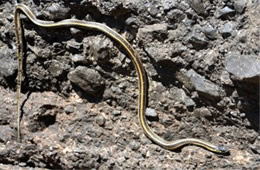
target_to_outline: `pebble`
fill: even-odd
[[[106,120],[104,116],[100,115],[96,116],[96,120],[95,118],[96,123],[100,126],[104,126],[106,122]]]
[[[146,108],[146,110],[145,114],[148,118],[149,117],[157,118],[158,116],[157,111],[156,113],[155,109],[150,108]]]
[[[139,142],[137,142],[134,140],[132,140],[129,144],[130,149],[134,150],[132,151],[137,151],[140,147],[140,146]]]
[[[222,18],[223,17],[230,16],[228,15],[234,14],[235,11],[227,6],[223,8],[218,11],[218,17]]]
[[[103,78],[96,70],[92,69],[82,66],[78,66],[75,70],[71,71],[68,75],[68,79],[82,89],[87,93],[92,95],[96,95],[101,91],[103,91],[105,87],[104,84],[104,80]]]
[[[233,27],[232,29],[232,24],[229,22],[225,24],[224,25],[220,30],[221,35],[222,33],[223,38],[226,38],[232,35]]]
[[[112,115],[117,116],[121,115],[121,111],[117,110],[113,110]]]
[[[74,107],[71,105],[69,105],[65,107],[64,110],[66,114],[69,114],[74,112]]]
[[[244,12],[246,6],[247,0],[233,0],[233,5],[236,11],[241,14]]]
[[[217,30],[210,25],[208,25],[204,27],[203,31],[207,38],[212,39],[212,40],[217,39]]]

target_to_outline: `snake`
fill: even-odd
[[[149,125],[145,114],[147,105],[148,95],[148,81],[147,74],[140,57],[129,42],[122,36],[111,28],[106,25],[102,23],[97,22],[74,19],[66,19],[59,21],[48,21],[37,19],[35,15],[29,7],[24,4],[18,4],[15,9],[14,16],[15,28],[16,32],[17,52],[18,67],[17,84],[17,140],[21,143],[21,110],[20,106],[21,94],[22,74],[24,49],[24,44],[22,23],[20,15],[23,14],[34,24],[39,27],[52,28],[60,28],[71,27],[88,30],[92,30],[100,32],[104,34],[109,37],[121,46],[128,55],[132,62],[136,71],[138,79],[138,116],[140,125],[145,135],[154,143],[166,149],[170,150],[174,150],[181,147],[185,145],[196,145],[204,148],[212,152],[221,154],[229,152],[228,148],[222,145],[215,145],[211,143],[195,138],[187,138],[169,141],[157,135]]]

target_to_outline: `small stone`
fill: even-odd
[[[134,151],[136,151],[140,148],[140,144],[134,140],[133,140],[129,143],[129,147]]]
[[[240,113],[239,117],[240,116],[242,118],[246,117],[246,114],[244,113]]]
[[[27,165],[26,162],[21,162],[20,161],[19,166],[24,167]]]
[[[149,11],[150,15],[154,17],[155,16],[159,13],[158,7],[157,9],[156,7],[152,5],[153,6],[149,7]]]
[[[260,145],[255,145],[251,144],[250,147],[253,152],[257,154],[260,154]]]
[[[167,19],[168,17],[170,21],[176,23],[178,23],[182,21],[185,17],[184,11],[183,13],[182,11],[178,9],[175,9],[170,11],[167,13]]]
[[[201,0],[191,0],[189,1],[190,5],[195,12],[196,10],[196,13],[201,14],[201,15],[206,14],[205,5],[204,4],[205,2]]]
[[[125,22],[127,26],[128,25],[131,25],[136,23],[136,18],[134,17],[130,17],[128,18],[127,18]]]
[[[74,112],[74,107],[71,105],[69,105],[65,107],[64,110],[66,114],[69,114]]]
[[[189,80],[188,80],[195,89],[196,90],[197,90],[200,95],[204,96],[209,99],[219,99],[220,97],[225,95],[225,93],[223,89],[217,85],[210,81],[206,79],[202,76],[195,72],[194,70],[190,69],[186,74],[186,75]],[[187,86],[188,89],[191,86]],[[191,84],[187,83],[185,83],[189,85]]]
[[[246,6],[247,0],[233,0],[233,5],[236,11],[241,14],[244,12]]]
[[[17,61],[15,61],[13,55],[14,55],[12,51],[7,47],[9,46],[2,46],[4,47],[0,47],[0,78],[1,80],[1,77],[9,77],[14,75],[17,70]]]
[[[5,125],[1,125],[0,128],[0,142],[5,143],[12,140],[12,138],[14,135],[14,130],[9,127],[10,126]]]
[[[188,41],[192,44],[194,48],[199,49],[203,49],[208,45],[208,41],[205,36],[200,27],[195,28],[197,27],[195,27],[192,31],[188,37]]]
[[[71,56],[72,61],[76,63],[81,62],[79,63],[84,63],[86,60],[84,56],[79,54],[76,54]]]
[[[156,113],[155,109],[150,108],[146,108],[146,110],[145,114],[148,118],[149,117],[157,118],[158,116],[157,111]]]
[[[233,27],[232,29],[232,24],[229,22],[225,24],[224,25],[220,30],[221,35],[222,33],[223,38],[226,38],[232,35]]]
[[[235,75],[235,79],[251,82],[254,82],[259,84],[260,70],[260,60],[256,57],[254,57],[250,55],[242,55],[238,52],[229,52],[225,58],[224,65],[226,70],[230,73],[234,75]]]
[[[73,35],[77,35],[83,32],[82,31],[82,30],[75,28],[71,27],[70,30],[71,34]]]
[[[176,1],[170,0],[163,0],[161,1],[162,5],[162,6],[165,11],[167,11],[175,7],[176,7],[177,3]]]
[[[100,126],[104,126],[106,121],[105,117],[101,115],[98,115],[95,120],[96,120],[96,123]]]
[[[204,27],[203,31],[207,38],[212,39],[213,40],[217,38],[217,30],[210,25],[208,25]]]
[[[216,17],[220,18],[224,18],[228,16],[232,15],[236,12],[235,11],[227,6],[223,8],[218,11],[218,16]]]
[[[117,116],[121,115],[121,111],[117,110],[113,110],[112,115]]]
[[[53,3],[50,7],[47,8],[48,12],[52,15],[50,17],[52,20],[63,19],[67,18],[69,14],[70,10],[71,9],[63,6],[61,6],[57,3]]]
[[[103,91],[105,87],[104,84],[104,80],[102,77],[96,70],[92,69],[82,66],[78,66],[75,70],[71,71],[68,75],[68,79],[73,83],[75,84],[89,94],[94,95],[96,95]]]
[[[66,67],[63,63],[56,60],[49,60],[51,61],[46,61],[44,64],[48,65],[48,70],[51,74],[53,77],[57,77],[62,75],[64,71],[64,70]]]
[[[196,105],[194,101],[189,97],[188,97],[183,89],[176,89],[178,88],[171,90],[172,99],[176,101],[174,102],[180,102],[184,103],[187,107],[191,107]]]
[[[144,27],[139,29],[137,34],[137,38],[140,40],[145,41],[152,41],[154,39],[165,40],[166,35],[167,37],[168,24],[164,23],[160,24],[146,25]]]

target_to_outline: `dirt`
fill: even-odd
[[[170,140],[193,137],[228,147],[231,153],[225,155],[217,154],[196,146],[190,145],[171,151],[164,149],[150,141],[144,134],[140,126],[137,114],[138,85],[134,65],[119,45],[101,33],[94,31],[86,31],[75,28],[46,29],[36,26],[23,16],[25,47],[26,54],[24,61],[22,92],[22,143],[17,142],[16,82],[17,76],[16,41],[13,14],[17,2],[5,0],[0,2],[0,97],[0,169],[171,169],[260,169],[259,107],[260,67],[259,43],[260,7],[259,1],[233,0],[217,1],[191,0],[164,0],[138,1],[132,0],[122,1],[118,0],[98,1],[93,0],[65,1],[40,1],[34,0],[24,1],[35,13],[38,19],[57,21],[70,18],[95,21],[105,24],[125,37],[134,47],[141,57],[149,79],[149,114],[149,124],[158,135]]]

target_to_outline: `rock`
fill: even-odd
[[[224,63],[225,69],[230,73],[237,77],[236,78],[240,80],[252,82],[257,83],[259,84],[260,68],[260,60],[257,58],[250,55],[242,55],[238,52],[230,52],[226,57]]]
[[[157,118],[158,116],[157,111],[156,113],[155,109],[150,108],[146,108],[145,116],[146,115],[148,117]]]
[[[178,88],[174,89],[171,91],[171,95],[172,99],[176,101],[177,102],[182,102],[188,107],[194,106],[196,105],[194,101],[189,97],[186,94],[183,89],[176,89]]]
[[[235,12],[236,11],[232,9],[227,6],[225,6],[225,7],[219,10],[217,16],[219,18],[225,18],[229,16],[232,16]]]
[[[195,88],[195,90],[197,90],[200,95],[205,97],[209,99],[218,99],[224,95],[224,90],[220,87],[212,82],[206,79],[202,76],[195,72],[194,70],[190,69],[186,74],[186,75],[190,82],[193,88]],[[188,86],[187,88],[189,88]]]
[[[163,0],[161,1],[163,9],[166,11],[167,11],[175,7],[176,7],[177,3],[175,0]]]
[[[14,75],[17,70],[17,61],[15,61],[13,55],[16,55],[6,46],[2,46],[0,49],[0,77],[4,77],[6,78]]]
[[[153,40],[154,39],[158,39],[162,41],[167,37],[167,34],[168,24],[164,23],[160,24],[146,25],[142,28],[140,28],[138,29],[137,38],[142,41],[147,41],[149,42]]]
[[[69,114],[74,112],[74,106],[70,105],[69,105],[65,107],[64,110],[66,114]]]
[[[47,61],[43,64],[46,64],[48,66],[48,70],[53,77],[58,77],[62,75],[67,66],[63,65],[65,64],[56,60],[49,60],[51,61]]]
[[[133,140],[129,143],[129,147],[134,151],[137,151],[140,147],[140,143],[139,143],[134,140]]]
[[[189,0],[189,3],[193,10],[197,12],[196,13],[200,14],[201,15],[207,14],[206,13],[205,6],[205,2],[207,1],[201,0]]]
[[[166,59],[170,59],[170,58],[172,55],[173,48],[162,44],[163,45],[155,44],[152,46],[145,47],[146,52],[157,62],[161,61],[165,61]]]
[[[96,120],[95,118],[96,123],[100,126],[104,126],[106,122],[106,120],[104,116],[100,115],[96,116]]]
[[[208,25],[204,27],[203,30],[203,31],[207,38],[211,39],[212,40],[218,39],[217,38],[217,30],[210,25]]]
[[[244,12],[246,5],[247,1],[245,0],[231,0],[233,1],[233,5],[236,11],[237,12],[241,14]]]
[[[148,8],[148,10],[149,14],[154,17],[157,16],[160,11],[159,10],[156,6],[152,5]]]
[[[86,59],[85,56],[78,54],[74,54],[76,55],[72,55],[71,58],[74,63],[84,63],[82,64],[86,63]]]
[[[128,25],[136,24],[136,20],[138,20],[134,17],[130,17],[126,19],[125,24]]]
[[[117,116],[121,115],[121,111],[117,110],[113,110],[112,113],[112,115]]]
[[[203,49],[207,47],[208,43],[208,41],[205,36],[201,30],[201,28],[199,27],[195,27],[192,31],[188,37],[188,41],[191,43],[194,48],[199,49]]]
[[[226,38],[232,35],[233,27],[232,29],[232,24],[229,22],[225,24],[224,25],[220,30],[221,35],[222,33],[223,38]]]
[[[182,21],[186,16],[181,10],[177,9],[174,9],[172,10],[167,13],[167,17],[170,21],[174,23],[178,23]]]
[[[89,94],[90,94],[94,95],[99,93],[102,91],[104,91],[105,85],[103,78],[101,76],[96,70],[92,69],[82,66],[78,66],[75,70],[71,71],[68,75],[68,79],[73,83],[82,89]]]
[[[58,3],[53,3],[49,8],[48,6],[47,10],[50,14],[51,21],[52,20],[59,20],[67,18],[69,14],[70,10],[70,8],[62,6],[61,7]]]
[[[68,40],[66,47],[70,52],[74,53],[78,53],[82,51],[83,46],[82,42],[78,42],[73,39],[69,41]]]
[[[3,143],[8,143],[6,142],[11,141],[14,136],[15,133],[13,129],[9,128],[11,127],[6,125],[1,125],[0,128],[0,142]]]

